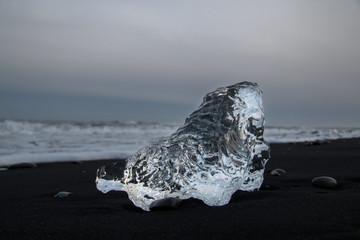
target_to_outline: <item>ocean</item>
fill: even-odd
[[[75,122],[53,121],[28,121],[0,120],[0,166],[5,166],[18,163],[27,162],[34,162],[79,161],[126,158],[142,147],[147,145],[152,142],[170,135],[180,127],[180,124],[170,123],[123,122],[118,121],[108,122]],[[360,137],[360,128],[316,128],[294,127],[279,127],[267,126],[264,132],[264,139],[271,143],[298,142]]]

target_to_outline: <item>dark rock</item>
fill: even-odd
[[[37,167],[37,164],[35,163],[17,163],[19,164],[14,164],[9,166],[8,169],[12,169],[23,168],[32,168]]]
[[[324,140],[315,140],[317,141],[310,142],[306,142],[305,145],[308,146],[315,146],[319,145],[328,144],[330,143],[330,141]]]
[[[65,191],[61,191],[59,192],[55,195],[53,196],[56,198],[64,198],[68,197],[68,196],[73,194],[73,193]]]
[[[35,145],[33,146],[38,146],[38,143],[34,141],[30,141],[29,143]]]
[[[264,185],[266,186],[262,186],[260,189],[264,191],[271,191],[278,190],[281,188],[279,186],[271,185]]]
[[[273,176],[281,176],[286,174],[286,171],[283,169],[278,168],[273,170],[269,173]]]
[[[326,176],[319,176],[321,177],[316,177],[313,179],[312,180],[312,184],[314,187],[330,189],[336,188],[338,186],[337,182],[334,178]]]
[[[70,163],[75,164],[84,164],[84,162],[82,161],[73,161]]]

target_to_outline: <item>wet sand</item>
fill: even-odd
[[[183,201],[179,208],[171,210],[167,209],[159,209],[150,213],[134,207],[124,192],[111,192],[104,194],[97,190],[94,183],[96,168],[115,161],[92,161],[81,164],[67,163],[56,163],[40,164],[34,168],[17,168],[0,172],[0,217],[0,239],[360,239],[360,139],[347,139],[318,144],[271,144],[271,158],[266,167],[265,180],[259,192],[235,192],[230,203],[222,207],[210,207],[195,199]],[[319,176],[330,176],[338,180],[339,186],[332,190],[313,187],[310,180]],[[53,196],[61,190],[74,193],[68,197],[60,199]],[[283,168],[287,173],[281,176],[273,176],[269,173],[276,168]]]

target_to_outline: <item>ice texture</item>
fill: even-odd
[[[256,83],[242,82],[231,86],[221,88],[206,94],[200,107],[187,118],[184,125],[168,138],[160,140],[139,150],[125,161],[120,161],[113,164],[101,167],[97,172],[96,183],[99,190],[105,193],[112,190],[127,191],[130,200],[137,206],[147,211],[154,206],[170,199],[180,200],[181,199],[196,198],[211,206],[219,206],[227,204],[230,200],[233,193],[238,190],[251,191],[259,189],[263,181],[264,167],[270,156],[269,145],[263,140],[264,122],[264,114],[262,100],[262,93]]]

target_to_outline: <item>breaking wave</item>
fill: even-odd
[[[21,162],[43,162],[66,161],[82,161],[100,159],[111,159],[126,158],[142,147],[161,138],[169,136],[176,131],[180,124],[165,123],[127,122],[113,121],[115,122],[74,122],[52,121],[26,121],[0,120],[0,166],[9,165]],[[264,132],[265,134],[264,138],[271,143],[297,142],[321,140],[360,137],[360,128],[316,128],[294,127],[289,128],[283,127],[266,127]]]

